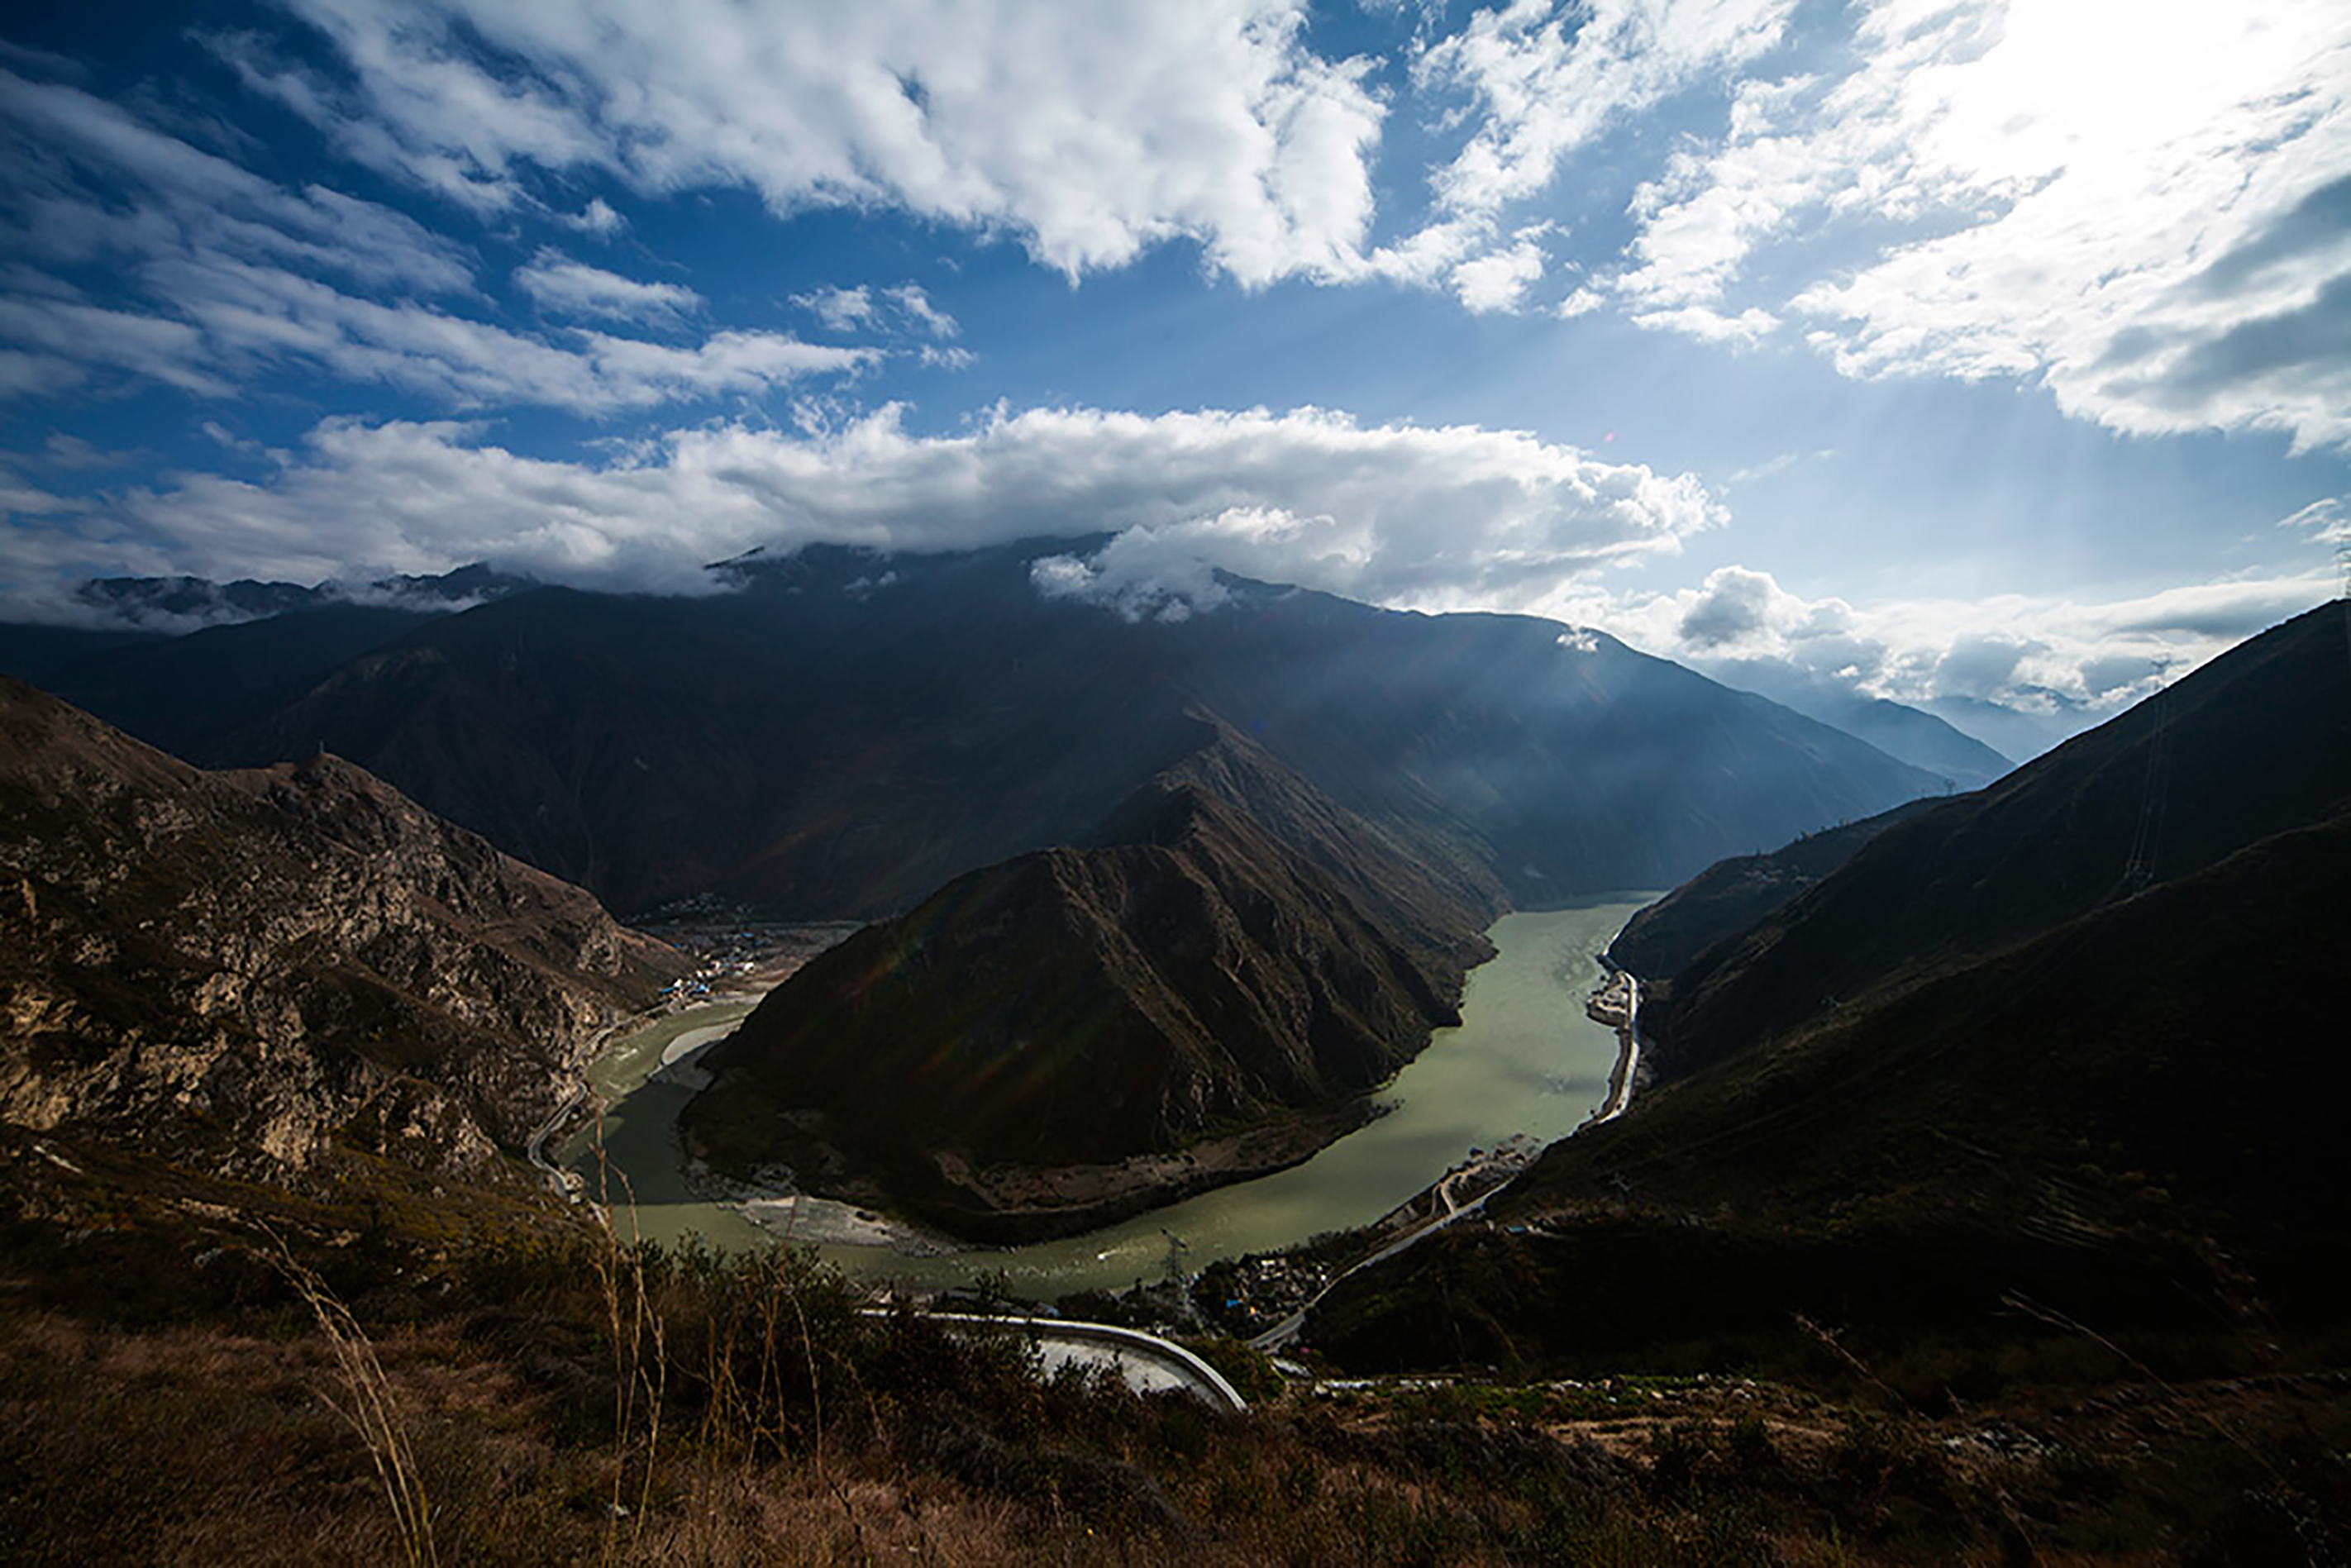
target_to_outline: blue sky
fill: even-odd
[[[1598,0],[1570,6],[1196,0],[1181,5],[289,0],[14,14],[0,40],[0,580],[20,614],[55,614],[75,579],[123,572],[324,579],[492,562],[582,586],[694,591],[702,561],[820,538],[925,549],[1043,533],[1119,536],[1044,584],[1144,615],[1214,612],[1213,565],[1408,607],[1521,609],[1600,627],[1687,663],[1903,697],[1970,696],[2095,715],[2339,588],[2351,506],[2351,18],[2335,0],[2224,5],[2092,0]]]

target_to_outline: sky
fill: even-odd
[[[1532,612],[1771,688],[1998,703],[2083,724],[2343,588],[2351,558],[2351,7],[2324,0],[1584,0],[1579,4],[720,0],[132,0],[8,12],[0,52],[0,614],[75,616],[72,583],[110,574],[358,580],[477,562],[586,588],[709,592],[705,562],[820,540],[926,550],[1042,536],[1115,536],[1040,567],[1037,588],[1137,617],[1215,613],[1217,569],[1408,609]]]

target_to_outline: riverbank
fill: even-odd
[[[1079,1237],[1228,1186],[1253,1182],[1295,1168],[1378,1118],[1387,1107],[1378,1098],[1365,1096],[1173,1150],[1143,1155],[1112,1164],[977,1166],[955,1149],[935,1151],[889,1170],[845,1150],[820,1113],[786,1110],[765,1119],[770,1160],[731,1178],[713,1171],[688,1133],[684,1151],[689,1166],[706,1186],[732,1193],[731,1203],[810,1196],[850,1206],[899,1210],[904,1228],[938,1239],[925,1252],[1019,1247]]]
[[[1584,1009],[1591,1019],[1612,1029],[1619,1040],[1619,1055],[1610,1075],[1608,1096],[1585,1124],[1595,1126],[1614,1120],[1625,1113],[1641,1081],[1643,1055],[1638,1022],[1640,987],[1637,977],[1622,967],[1611,967],[1603,987],[1587,999]],[[1601,963],[1609,963],[1604,953]]]
[[[780,1232],[856,1278],[893,1281],[918,1291],[951,1290],[998,1273],[1016,1295],[1049,1301],[1081,1291],[1119,1291],[1165,1275],[1174,1254],[1188,1273],[1224,1259],[1277,1251],[1324,1232],[1352,1231],[1374,1223],[1454,1173],[1472,1149],[1496,1150],[1516,1133],[1540,1146],[1567,1135],[1609,1101],[1611,1073],[1623,1056],[1614,1033],[1584,1015],[1583,1001],[1603,978],[1596,956],[1644,899],[1629,893],[1578,908],[1508,915],[1489,931],[1498,956],[1471,973],[1461,1006],[1463,1024],[1444,1030],[1374,1100],[1386,1113],[1288,1169],[1217,1188],[1062,1239],[1001,1248],[956,1249],[866,1199],[831,1207],[779,1184],[766,1194],[685,1181],[671,1123],[691,1094],[677,1085],[653,1081],[613,1104],[603,1151],[610,1167],[630,1178],[638,1234],[670,1242],[694,1234],[729,1247],[768,1246]],[[1470,1202],[1471,1184],[1454,1183],[1456,1202]],[[740,1205],[765,1197],[768,1206],[745,1213]]]

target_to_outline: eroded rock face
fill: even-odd
[[[100,1132],[232,1166],[309,1165],[338,1134],[421,1165],[472,1167],[520,1141],[553,1106],[603,1023],[680,967],[667,948],[621,928],[590,894],[518,862],[427,812],[360,768],[329,756],[246,772],[208,773],[185,766],[29,687],[0,678],[0,1117],[25,1126]]]

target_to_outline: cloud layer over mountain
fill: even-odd
[[[93,570],[318,578],[489,560],[562,581],[698,590],[706,560],[819,538],[938,549],[1026,535],[1118,537],[1043,568],[1039,587],[1146,616],[1214,609],[1216,567],[1415,607],[1529,609],[1601,625],[1725,672],[1761,664],[1877,691],[2105,704],[2206,655],[2221,629],[2324,595],[2351,479],[2351,12],[2327,0],[2151,8],[2115,0],[1518,0],[1465,7],[1266,0],[1054,7],[1011,0],[736,5],[725,0],[224,0],[191,29],[140,35],[69,7],[23,15],[0,39],[0,588],[40,599]],[[2012,564],[1939,600],[1902,586],[1954,563],[1974,527]]]

